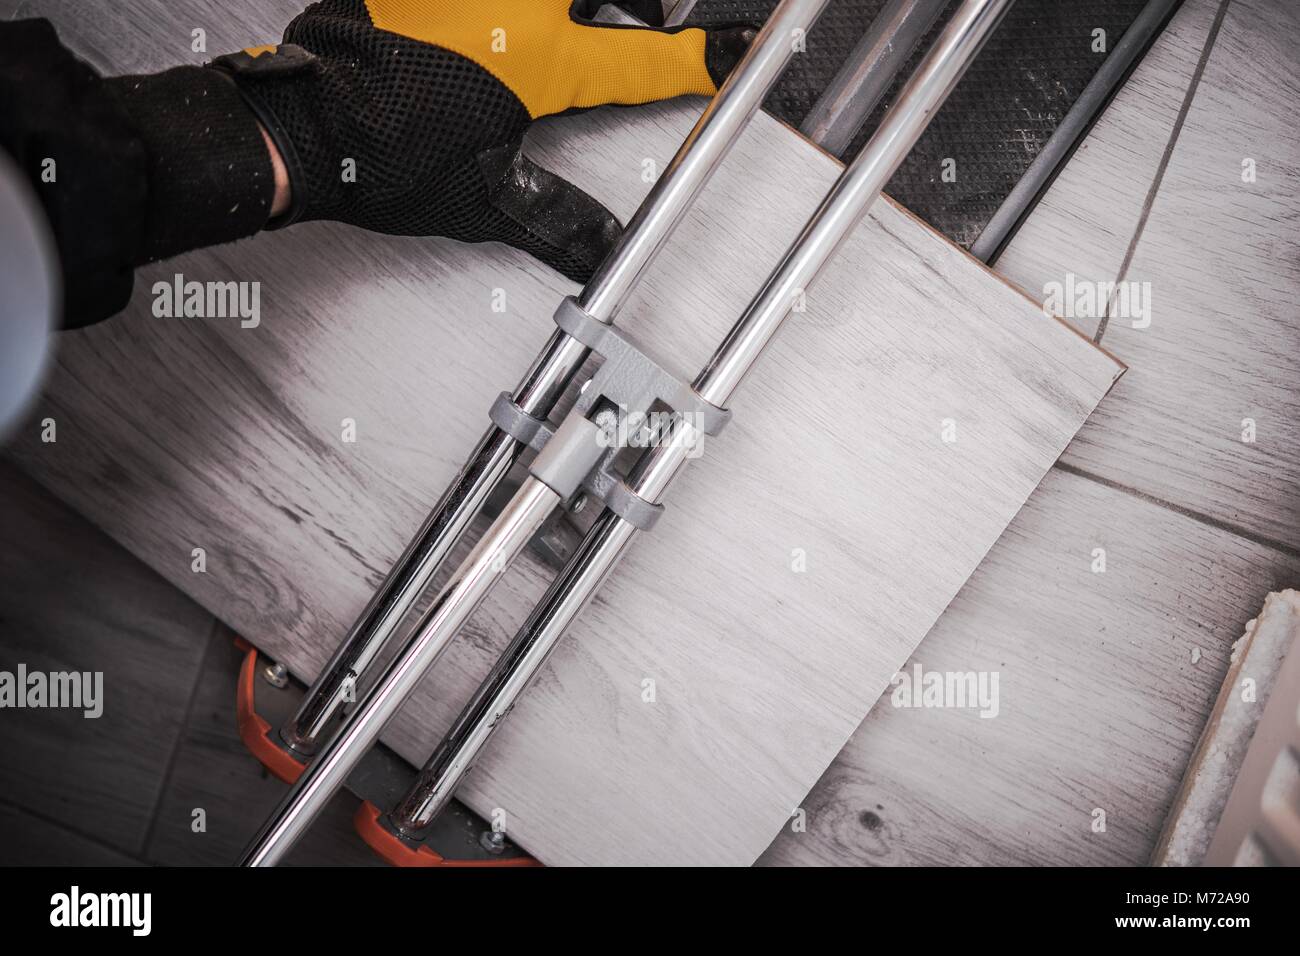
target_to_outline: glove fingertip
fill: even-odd
[[[745,54],[757,35],[758,29],[748,24],[728,28],[708,31],[705,46],[705,66],[715,85],[720,87]]]
[[[501,230],[500,239],[527,252],[575,282],[586,283],[620,237],[623,228],[616,216],[596,199],[574,184],[537,165],[520,151],[517,145],[511,144],[488,152],[480,157],[480,167],[489,184],[490,206],[510,226]]]

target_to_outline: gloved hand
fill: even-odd
[[[601,0],[320,0],[289,24],[282,43],[219,58],[212,65],[229,73],[269,133],[287,166],[292,195],[290,210],[270,226],[315,219],[337,220],[388,234],[448,237],[466,242],[501,241],[526,251],[576,281],[587,280],[621,230],[612,214],[580,189],[538,167],[520,153],[524,132],[535,118],[606,104],[637,104],[688,93],[711,95],[752,39],[752,28],[736,27],[715,32],[595,26],[589,21]],[[639,0],[634,11],[644,17],[662,10],[658,0]]]

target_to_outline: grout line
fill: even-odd
[[[1130,486],[1058,460],[1054,466],[1064,472],[1131,495],[1145,502],[1162,508],[1203,524],[1236,536],[1291,557],[1300,559],[1300,548],[1278,541],[1223,520],[1152,495]]]
[[[1137,247],[1143,234],[1165,174],[1201,80],[1231,0],[1221,0],[1193,75],[1148,193],[1145,199],[1141,213],[1121,264],[1115,284],[1116,290],[1112,295],[1093,337],[1094,344],[1100,344],[1113,310],[1118,287],[1125,281]]]
[[[200,684],[208,668],[213,649],[217,645],[221,623],[214,615],[207,637],[205,647],[197,668],[168,760],[159,781],[153,808],[139,852],[141,857],[146,859],[155,836],[162,806],[189,729]]]
[[[31,807],[15,803],[0,795],[0,806],[8,807],[20,814],[41,822],[73,836],[81,840],[95,845],[136,862],[147,865],[147,861],[131,851],[108,841],[97,834],[71,826],[64,820],[46,814]],[[18,864],[9,865],[50,865],[25,862]]]

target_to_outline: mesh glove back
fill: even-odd
[[[710,94],[743,52],[753,30],[738,27],[708,34],[698,29],[665,30],[595,26],[585,19],[599,4],[566,0],[321,0],[290,23],[280,46],[256,48],[217,59],[213,65],[230,73],[276,143],[288,167],[293,206],[273,227],[310,219],[336,220],[393,235],[442,236],[466,242],[500,241],[522,249],[575,281],[586,281],[617,238],[621,227],[613,215],[584,191],[533,164],[520,150],[526,128],[537,117],[609,103],[636,104],[687,93]]]

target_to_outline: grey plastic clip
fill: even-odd
[[[586,478],[607,456],[607,450],[601,445],[599,425],[580,415],[568,415],[539,453],[530,468],[531,474],[565,499],[571,497],[583,484]]]
[[[521,443],[539,452],[555,432],[548,422],[528,414],[515,402],[509,392],[502,392],[494,402],[489,412],[489,416],[494,425]]]
[[[622,519],[642,531],[648,531],[657,523],[664,510],[664,506],[644,499],[621,478],[612,471],[612,454],[609,460],[603,462],[591,471],[584,482],[583,487],[589,494],[603,502],[608,508]]]

